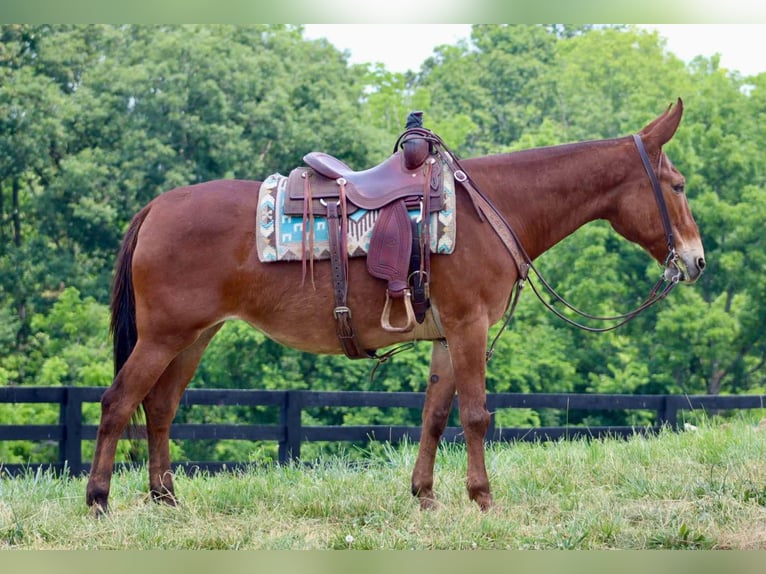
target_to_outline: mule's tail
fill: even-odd
[[[132,268],[133,256],[137,241],[138,232],[150,210],[150,204],[138,212],[133,218],[124,237],[116,262],[111,294],[111,319],[110,330],[113,341],[114,374],[115,378],[136,346],[137,338],[134,290],[132,280]]]

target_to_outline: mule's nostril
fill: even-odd
[[[697,259],[697,265],[700,271],[701,271],[705,268],[706,264],[705,259],[701,257]]]

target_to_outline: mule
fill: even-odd
[[[95,513],[106,512],[117,443],[139,406],[145,410],[150,494],[156,499],[176,504],[169,450],[169,432],[177,407],[207,345],[226,320],[240,318],[281,344],[310,353],[339,354],[343,351],[336,334],[330,262],[314,261],[314,284],[303,281],[301,264],[280,262],[261,263],[255,251],[259,181],[217,180],[171,190],[156,197],[135,215],[126,232],[116,264],[111,307],[116,377],[101,399],[101,416],[85,500]],[[705,267],[703,245],[684,193],[684,178],[661,150],[677,130],[684,109],[680,100],[636,134],[657,177],[657,198],[632,136],[581,142],[466,159],[460,165],[471,182],[496,209],[516,235],[531,261],[591,220],[607,220],[621,237],[637,244],[666,269],[666,275],[686,284],[696,281]],[[434,335],[429,378],[422,415],[422,433],[411,479],[412,491],[424,509],[434,505],[434,459],[456,392],[459,396],[459,419],[464,432],[467,455],[467,495],[484,511],[493,504],[484,458],[484,440],[490,419],[486,406],[485,373],[488,329],[502,318],[520,271],[501,239],[478,213],[463,184],[456,184],[457,236],[453,254],[431,256],[430,300],[439,317],[440,334]],[[411,334],[381,330],[378,318],[385,299],[386,283],[368,274],[363,257],[348,261],[348,303],[359,340],[367,349],[382,349],[413,338]],[[667,232],[671,232],[675,243],[669,247]]]

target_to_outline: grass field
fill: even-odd
[[[441,503],[437,510],[423,512],[409,492],[410,474],[416,454],[416,445],[385,449],[362,464],[339,457],[306,466],[257,466],[246,472],[176,477],[176,490],[182,502],[178,509],[147,502],[145,469],[119,471],[112,482],[111,514],[98,520],[90,516],[84,502],[85,478],[59,479],[43,472],[0,481],[0,548],[12,549],[636,549],[766,549],[766,432],[742,420],[727,425],[707,424],[692,432],[663,432],[656,437],[528,444],[497,444],[488,446],[487,461],[496,507],[485,514],[467,499],[465,488],[465,452],[461,445],[444,445],[437,459],[435,487]]]

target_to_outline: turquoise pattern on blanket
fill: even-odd
[[[309,221],[304,222],[302,216],[285,215],[283,210],[286,191],[287,177],[277,173],[270,176],[262,183],[259,193],[257,239],[258,258],[263,262],[288,261],[299,261],[303,259],[304,239],[308,250],[308,237],[313,237],[313,259],[318,260],[329,258],[329,232],[326,217],[316,217]],[[454,250],[455,230],[455,199],[454,180],[449,170],[445,169],[444,194],[444,207],[442,211],[432,214],[430,219],[431,253],[448,254]],[[350,257],[364,256],[368,252],[373,228],[378,215],[377,211],[358,210],[349,216],[348,229],[348,252]],[[420,215],[419,210],[413,210],[409,215],[416,220]],[[304,225],[312,227],[304,235]]]

